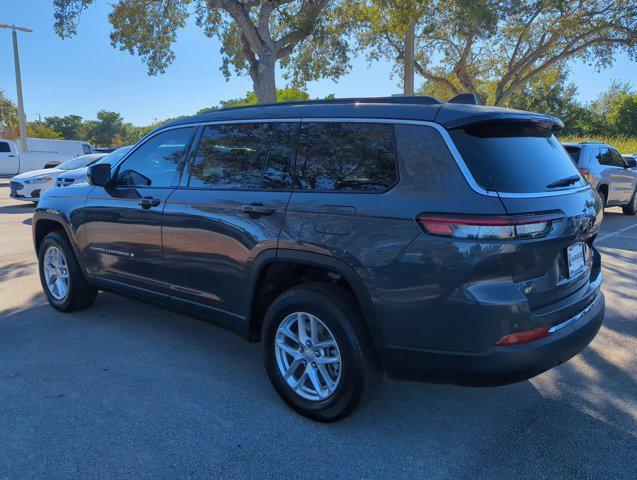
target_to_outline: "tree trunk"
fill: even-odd
[[[275,62],[274,58],[267,58],[265,59],[259,59],[258,65],[252,76],[254,91],[260,104],[267,103],[276,103],[277,99],[275,79]]]

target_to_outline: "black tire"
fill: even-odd
[[[70,242],[64,234],[59,232],[51,232],[45,236],[41,243],[38,253],[38,262],[40,278],[43,290],[50,304],[58,310],[65,312],[70,312],[80,310],[89,307],[95,300],[97,293],[97,289],[88,284],[80,267]],[[68,291],[65,297],[60,299],[56,298],[49,289],[45,278],[44,265],[45,253],[52,246],[56,247],[63,253],[67,266],[69,282]]]
[[[636,215],[637,213],[637,188],[636,188],[628,205],[622,208],[624,214],[627,215]]]
[[[602,207],[604,210],[607,206],[607,193],[603,190],[599,190],[598,193],[602,200]]]
[[[360,312],[351,295],[343,289],[327,283],[311,283],[286,291],[274,300],[266,313],[262,327],[262,337],[264,361],[266,370],[274,388],[287,405],[303,416],[319,422],[333,422],[348,416],[367,401],[380,379],[380,368],[368,333]],[[316,316],[327,326],[337,341],[341,355],[341,376],[337,387],[332,395],[323,400],[308,400],[299,395],[287,384],[279,370],[275,353],[275,340],[278,327],[288,315],[295,312],[305,312]]]

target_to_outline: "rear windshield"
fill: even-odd
[[[451,130],[450,134],[457,148],[478,184],[486,190],[515,193],[532,193],[567,189],[586,185],[574,162],[560,143],[549,130],[525,124],[493,123],[485,123]]]

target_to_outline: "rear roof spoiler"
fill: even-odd
[[[438,116],[437,121],[443,125],[448,129],[456,128],[483,123],[520,123],[535,124],[539,127],[547,128],[554,133],[558,132],[564,127],[564,123],[558,118],[547,115],[537,114],[526,112],[506,111],[492,112],[460,118],[445,119],[442,110]]]
[[[479,100],[475,94],[467,93],[463,93],[455,96],[446,103],[458,104],[480,105]]]

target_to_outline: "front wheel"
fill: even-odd
[[[333,285],[320,283],[294,288],[280,295],[269,307],[262,326],[262,337],[265,367],[275,389],[286,404],[299,413],[313,420],[324,422],[334,422],[350,414],[366,400],[380,377],[378,364],[361,315],[351,296],[344,290]]]
[[[88,284],[78,263],[71,245],[64,234],[57,232],[51,232],[43,239],[38,252],[38,259],[40,279],[45,294],[50,304],[58,310],[66,312],[74,311],[86,308],[94,302],[98,290]]]

